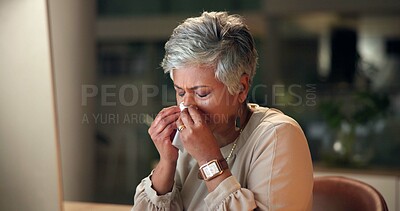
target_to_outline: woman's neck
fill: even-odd
[[[252,112],[248,106],[246,105],[243,113],[240,117],[240,126],[241,126],[240,130],[236,130],[235,127],[235,118],[234,118],[228,122],[227,126],[228,126],[225,130],[221,131],[218,131],[218,133],[214,133],[220,148],[230,144],[231,143],[232,143],[237,139],[241,132],[247,124],[251,116]]]

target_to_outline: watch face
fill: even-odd
[[[207,178],[211,177],[220,172],[221,171],[217,165],[217,163],[215,162],[214,162],[210,163],[210,164],[206,166],[202,169],[204,174],[206,177]]]

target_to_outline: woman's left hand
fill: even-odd
[[[197,107],[193,106],[189,106],[188,108],[184,109],[181,113],[180,117],[177,121],[177,127],[183,125],[186,127],[180,131],[180,136],[182,143],[189,154],[195,159],[196,159],[199,165],[206,163],[211,160],[216,159],[222,159],[223,157],[221,153],[216,139],[206,123],[205,116]]]

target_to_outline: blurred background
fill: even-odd
[[[225,0],[215,1],[149,0],[145,1],[129,0],[118,0],[52,1],[34,0],[47,8],[51,65],[53,73],[55,103],[56,135],[60,145],[63,191],[62,197],[67,201],[80,201],[123,204],[133,204],[133,196],[137,185],[151,170],[158,160],[158,154],[147,132],[150,123],[162,108],[175,104],[175,94],[169,75],[165,75],[160,65],[164,54],[164,45],[175,27],[186,18],[199,15],[204,11],[226,11],[244,16],[255,39],[259,57],[259,63],[253,85],[248,97],[249,102],[257,103],[263,106],[278,108],[299,122],[307,136],[315,168],[315,175],[336,174],[344,175],[367,181],[382,192],[389,205],[390,210],[400,210],[400,141],[399,137],[400,117],[400,4],[398,0],[345,1],[291,0]],[[11,3],[0,1],[3,11],[12,11]],[[24,17],[21,23],[29,23],[29,18]],[[37,7],[30,5],[33,9],[21,11],[25,14]],[[34,11],[30,16],[37,17]],[[32,37],[39,35],[32,33]]]

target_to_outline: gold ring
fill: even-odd
[[[178,125],[178,130],[179,132],[185,129],[186,128],[185,125],[180,125],[179,127]]]

